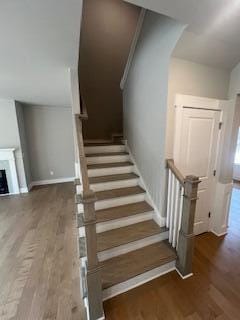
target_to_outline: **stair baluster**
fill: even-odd
[[[190,176],[184,177],[174,164],[173,160],[169,159],[167,160],[168,178],[167,210],[166,225],[169,229],[169,241],[173,248],[176,248],[177,254],[177,258],[176,267],[181,276],[185,278],[192,275],[192,264],[194,244],[194,235],[193,231],[197,197],[198,185],[200,182],[199,178],[195,176]]]

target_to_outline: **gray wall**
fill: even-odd
[[[89,118],[83,125],[85,139],[109,139],[113,133],[122,133],[123,128],[122,119],[122,93],[120,87],[120,83],[128,56],[133,36],[135,32],[138,17],[140,10],[139,8],[118,0],[85,0],[83,10],[83,19],[81,33],[79,76],[81,89],[87,107]]]
[[[148,11],[145,18],[141,34],[139,39],[125,86],[124,91],[124,134],[148,190],[156,207],[163,217],[165,214],[164,210],[165,188],[165,144],[167,107],[168,77],[169,62],[172,51],[184,28],[184,26],[171,19],[161,15]]]
[[[26,105],[24,108],[24,115],[26,132],[32,178],[32,181],[39,181],[43,180],[67,178],[74,177],[74,151],[73,138],[72,115],[71,108],[40,106],[30,106]],[[50,174],[52,170],[53,175]]]
[[[191,95],[219,99],[228,99],[228,92],[230,76],[230,72],[228,70],[216,68],[180,59],[176,58],[171,58],[170,62],[168,87],[168,107],[167,126],[166,149],[166,158],[173,158],[174,126],[175,117],[174,110],[175,94],[181,94]]]
[[[26,134],[24,116],[23,110],[24,106],[21,103],[17,102],[15,102],[16,112],[18,127],[19,136],[20,140],[20,144],[22,155],[24,168],[26,181],[28,188],[32,180],[30,165],[29,155],[27,143],[26,138]]]
[[[19,184],[20,188],[26,188],[27,184],[26,180],[23,160],[23,156],[21,148],[21,144],[17,117],[15,101],[11,100],[0,99],[0,148],[16,148],[15,155]]]

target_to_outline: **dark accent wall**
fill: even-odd
[[[85,139],[109,139],[113,133],[122,133],[123,129],[122,102],[122,92],[120,88],[120,82],[124,71],[133,37],[135,32],[138,18],[140,12],[140,8],[126,3],[120,0],[85,0],[83,4],[83,16],[81,32],[79,75],[81,91],[87,107],[89,119],[84,124],[84,135]]]

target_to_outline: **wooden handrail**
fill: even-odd
[[[76,114],[75,117],[75,124],[77,136],[78,151],[79,155],[79,160],[81,171],[81,180],[83,191],[86,192],[90,191],[90,187],[89,182],[87,168],[87,163],[84,150],[84,146],[82,130],[82,122],[79,114]]]
[[[81,110],[79,117],[80,115],[80,119],[85,120],[89,119],[88,118],[88,115],[86,105],[84,100],[82,96],[80,94],[80,112]]]
[[[185,177],[184,177],[176,166],[175,167],[174,160],[172,159],[168,159],[166,160],[167,164],[167,168],[168,168],[172,171],[175,176],[179,181],[181,184],[182,185],[184,186],[185,181]]]

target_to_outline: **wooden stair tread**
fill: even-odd
[[[133,173],[127,173],[125,174],[119,174],[103,176],[94,177],[90,177],[89,180],[90,184],[102,183],[106,182],[110,182],[124,180],[134,179],[139,178],[139,176]]]
[[[118,167],[133,166],[133,163],[129,161],[125,161],[127,162],[122,162],[106,163],[92,164],[88,164],[87,167],[89,169],[98,169],[111,168]]]
[[[95,193],[97,200],[98,201],[105,200],[122,197],[127,196],[135,195],[145,193],[145,190],[143,189],[139,186],[135,186],[133,187],[121,188],[108,190],[100,191]]]
[[[99,252],[110,249],[133,242],[139,240],[155,235],[165,232],[168,230],[166,227],[161,227],[153,220],[145,221],[131,225],[111,230],[97,234],[97,251]],[[79,240],[80,257],[86,256],[85,247],[85,237],[81,237]]]
[[[128,253],[106,260],[102,264],[102,275],[103,289],[109,288],[115,285],[128,280],[134,277],[175,260],[176,256],[175,252],[169,245],[166,240],[156,243]]]
[[[84,146],[88,146],[86,147],[90,146],[94,147],[101,146],[123,146],[124,144],[118,141],[116,142],[98,142],[100,143],[95,142],[91,143],[92,142],[84,143]]]
[[[162,229],[154,220],[145,221],[127,226],[111,230],[97,234],[97,247],[99,252],[116,247],[135,241],[139,240],[167,231],[167,228],[163,227]]]
[[[103,152],[105,153],[101,152],[103,153],[96,153],[90,154],[86,154],[86,157],[98,157],[113,156],[125,156],[130,154],[126,152]]]
[[[146,201],[140,201],[142,202],[133,203],[105,209],[98,210],[96,211],[96,215],[97,223],[104,222],[117,219],[123,218],[147,212],[150,212],[154,210]]]

